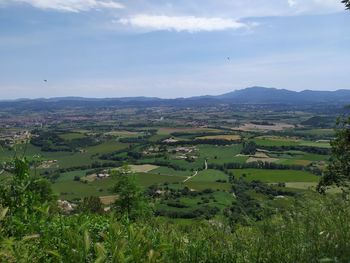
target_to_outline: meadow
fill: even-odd
[[[257,169],[251,169],[232,169],[233,174],[238,177],[242,177],[245,179],[250,181],[255,180],[261,181],[266,183],[293,182],[319,182],[319,176],[314,175],[310,172],[297,170],[279,170]]]

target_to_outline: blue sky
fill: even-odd
[[[130,0],[126,1],[98,0],[0,0],[0,99],[70,96],[99,97],[154,96],[168,98],[210,94],[218,94],[255,85],[298,90],[310,89],[317,90],[349,89],[349,68],[350,54],[348,46],[350,38],[350,12],[346,12],[339,0],[168,0]]]

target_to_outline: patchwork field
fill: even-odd
[[[212,108],[204,110],[184,108],[180,110],[158,108],[136,109],[116,109],[108,121],[104,111],[100,112],[101,120],[53,123],[42,130],[32,129],[33,139],[26,144],[18,143],[21,132],[28,127],[0,130],[0,134],[14,134],[14,144],[0,143],[0,158],[2,162],[9,161],[20,154],[27,157],[33,167],[36,159],[37,169],[32,171],[50,180],[53,189],[60,199],[79,203],[83,197],[98,196],[105,207],[116,200],[117,193],[112,192],[121,175],[113,172],[128,164],[131,171],[129,175],[142,190],[156,200],[155,209],[160,216],[180,221],[198,218],[211,218],[214,214],[216,220],[220,220],[226,207],[240,201],[232,194],[232,188],[244,189],[246,195],[262,204],[275,205],[282,208],[288,204],[288,200],[274,200],[255,190],[258,184],[270,194],[274,191],[290,191],[297,193],[313,192],[320,178],[316,173],[320,174],[328,163],[330,142],[334,133],[331,129],[300,125],[300,123],[311,118],[313,114],[301,112],[293,116],[288,113],[261,110],[260,108],[255,111],[225,108],[221,109]],[[0,167],[0,177],[9,177],[9,171]],[[231,169],[227,167],[242,167],[242,169]],[[96,116],[93,110],[91,116]]]

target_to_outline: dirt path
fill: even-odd
[[[208,164],[206,159],[205,162],[205,170],[208,170]]]
[[[194,177],[198,174],[198,171],[195,171],[193,175],[186,178],[183,182],[184,183],[188,181],[188,180],[193,178]]]

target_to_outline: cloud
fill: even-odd
[[[50,9],[67,12],[76,12],[87,11],[93,9],[97,9],[101,8],[108,9],[119,9],[125,7],[121,4],[112,0],[13,0],[9,2],[25,3],[31,5],[34,7],[42,9]]]
[[[245,28],[249,25],[237,21],[232,19],[227,19],[215,17],[213,18],[204,17],[186,16],[176,16],[154,15],[147,15],[141,14],[125,18],[123,18],[116,22],[118,22],[122,24],[131,26],[141,28],[156,30],[183,31],[193,32],[204,31],[214,31]]]
[[[291,7],[293,7],[297,4],[295,0],[288,0],[288,5]]]
[[[343,10],[343,6],[340,1],[336,0],[287,0],[289,6],[292,12],[294,12],[297,14],[303,13],[304,14],[319,14],[330,13],[339,11]]]

